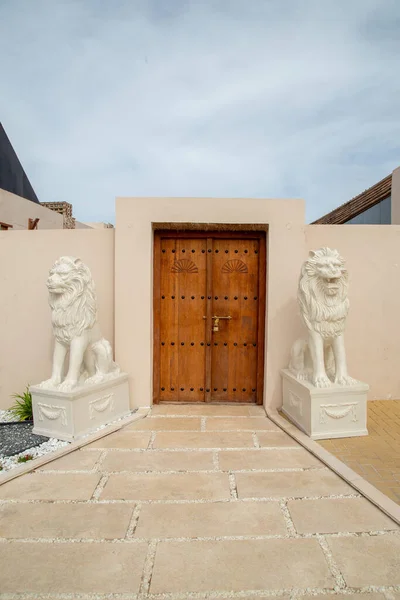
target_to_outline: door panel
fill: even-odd
[[[256,402],[257,392],[257,343],[259,291],[258,293],[259,240],[222,239],[213,241],[213,287],[212,310],[213,316],[230,316],[232,319],[220,319],[219,324],[219,331],[212,331],[212,365],[211,369],[212,385],[212,400],[223,401]]]
[[[259,234],[250,235],[207,233],[178,234],[173,232],[163,232],[155,235],[154,327],[154,401],[211,402],[232,402],[253,403],[262,401],[263,367],[263,345],[265,301],[265,237]],[[217,323],[212,317],[229,317],[218,321],[218,330],[213,330]]]
[[[206,313],[206,239],[162,239],[161,244],[160,325],[160,342],[161,346],[160,357],[160,400],[204,401],[205,387],[205,334],[206,322],[203,318]]]

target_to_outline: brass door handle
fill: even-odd
[[[234,317],[228,316],[213,316],[210,318],[219,320],[222,319],[226,319],[230,320]],[[207,319],[207,316],[203,316],[203,319]]]
[[[214,320],[213,331],[215,332],[219,331],[219,321],[222,319],[230,320],[233,318],[230,316],[214,316],[210,317]],[[203,319],[207,319],[207,317],[203,315]]]

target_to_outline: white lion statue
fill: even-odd
[[[70,391],[79,384],[85,384],[97,383],[113,378],[119,374],[119,368],[113,361],[111,344],[102,337],[97,320],[97,312],[95,286],[89,268],[78,258],[63,256],[56,261],[50,271],[47,283],[51,312],[53,331],[55,338],[52,373],[51,378],[41,383],[38,387],[66,391]],[[66,355],[69,350],[69,368],[66,376],[63,381],[64,366]]]
[[[297,340],[292,347],[289,369],[301,380],[308,380],[316,387],[329,387],[334,383],[340,385],[353,385],[358,382],[349,376],[347,370],[344,340],[345,323],[349,308],[348,291],[348,273],[343,259],[336,250],[324,247],[315,251],[310,251],[308,259],[304,263],[301,270],[298,289],[298,299],[302,317],[308,331],[308,340]]]

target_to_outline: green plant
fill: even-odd
[[[16,399],[16,401],[13,406],[9,409],[19,421],[31,420],[33,419],[32,404],[32,398],[31,394],[29,390],[29,384],[23,394],[13,394],[12,397]]]
[[[31,456],[33,455],[27,454],[23,456],[19,456],[17,460],[18,463],[26,463],[28,461],[33,459],[35,457]]]

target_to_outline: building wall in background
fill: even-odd
[[[10,233],[16,230],[28,230],[28,219],[40,219],[36,229],[63,229],[63,216],[35,202],[31,202],[21,197],[0,188],[0,221],[7,223],[14,227],[7,232]],[[29,231],[30,235],[36,233]]]
[[[112,228],[114,227],[111,223],[99,222],[89,222],[85,224],[91,228],[100,229],[108,228]]]
[[[39,201],[18,158],[6,133],[0,122],[0,188],[24,198],[33,202],[38,203]]]
[[[345,224],[375,224],[380,225],[387,224],[391,224],[391,195],[377,204],[371,207],[365,211],[358,215],[348,220]]]

